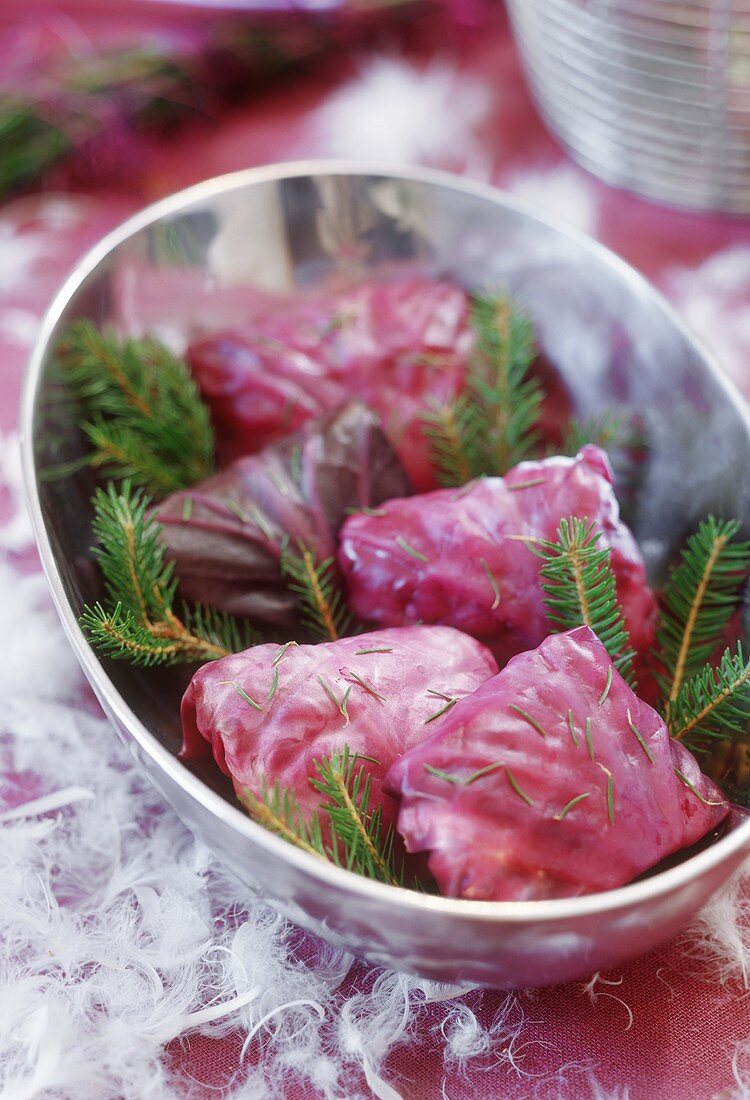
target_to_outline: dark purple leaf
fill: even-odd
[[[158,505],[154,513],[161,524],[169,558],[173,559],[183,598],[280,628],[295,638],[298,619],[297,600],[279,571],[284,541],[293,549],[301,542],[315,553],[319,563],[335,554],[336,536],[348,509],[374,506],[393,496],[410,492],[409,483],[392,449],[381,432],[376,415],[358,402],[352,402],[325,420],[309,423],[299,432],[237,462],[191,489],[174,494]]]

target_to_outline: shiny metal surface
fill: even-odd
[[[106,238],[76,269],[51,307],[29,367],[22,416],[24,478],[40,553],[62,621],[87,676],[117,730],[147,775],[192,830],[242,879],[263,889],[290,918],[369,959],[447,981],[512,987],[543,985],[581,977],[650,949],[679,930],[750,852],[750,821],[744,821],[713,845],[653,877],[602,895],[556,902],[486,903],[429,897],[365,880],[300,852],[248,820],[211,776],[194,775],[175,758],[180,741],[178,700],[184,673],[134,670],[123,664],[98,660],[76,623],[82,605],[99,597],[99,584],[89,556],[92,477],[84,470],[60,483],[39,476],[47,465],[82,453],[73,410],[61,398],[52,355],[62,327],[83,315],[133,334],[154,331],[178,346],[194,333],[241,319],[250,293],[263,289],[291,291],[324,282],[339,284],[400,266],[453,278],[471,288],[507,284],[533,313],[543,348],[562,373],[582,414],[618,404],[641,415],[649,446],[641,487],[627,511],[655,579],[684,533],[709,511],[750,521],[750,423],[741,400],[647,282],[606,250],[490,188],[424,170],[397,176],[374,167],[319,163],[257,169],[202,184],[147,209]]]
[[[692,3],[669,0],[508,0],[509,12],[531,88],[544,119],[576,159],[606,181],[676,205],[741,214],[750,214],[750,0],[696,0]]]

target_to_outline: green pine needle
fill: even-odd
[[[0,150],[0,196],[6,196],[21,190],[34,182],[71,151],[70,141],[55,122],[47,116],[41,105],[19,96],[5,94],[0,97]]]
[[[264,787],[259,796],[246,788],[238,798],[253,819],[266,828],[309,854],[333,861],[333,852],[323,839],[320,816],[315,814],[309,822],[305,819],[298,802],[293,794],[276,783],[271,787]]]
[[[277,784],[263,788],[259,796],[245,789],[239,800],[256,821],[301,849],[367,877],[394,885],[404,885],[403,869],[396,865],[394,850],[395,833],[391,826],[384,832],[382,824],[382,806],[371,809],[371,778],[347,745],[343,750],[315,761],[316,776],[309,779],[310,786],[324,798],[319,810],[307,821],[294,794]],[[325,825],[331,840],[323,839]]]
[[[476,356],[468,379],[470,391],[484,402],[489,435],[484,437],[484,468],[479,472],[487,476],[502,475],[527,456],[539,439],[536,429],[543,394],[540,384],[528,374],[535,356],[534,333],[531,321],[509,298],[477,294],[472,301],[472,322],[476,335]]]
[[[251,627],[213,609],[183,606],[180,618],[174,611],[177,581],[173,574],[173,564],[166,560],[160,525],[148,515],[149,498],[126,481],[120,489],[111,483],[95,495],[93,529],[98,541],[94,554],[102,570],[111,610],[99,603],[85,606],[80,622],[92,645],[114,659],[126,659],[139,666],[213,660],[256,644],[259,638]]]
[[[750,666],[740,645],[734,654],[727,647],[716,669],[709,663],[697,674],[685,682],[670,709],[669,726],[671,735],[686,744],[692,751],[705,752],[707,744],[720,740],[746,739],[750,714]]]
[[[534,337],[531,322],[507,297],[477,295],[472,298],[471,320],[475,333],[475,347],[467,375],[465,393],[450,404],[433,404],[423,418],[424,431],[431,444],[431,456],[439,481],[445,486],[459,486],[476,476],[500,476],[530,454],[539,439],[536,427],[544,391],[529,373],[534,357]]]
[[[319,639],[334,640],[351,633],[351,616],[345,603],[335,559],[331,557],[318,564],[314,552],[303,543],[299,541],[297,553],[286,545],[282,551],[281,566],[282,575],[288,578],[290,590],[296,594],[299,601],[301,622]]]
[[[459,397],[451,404],[442,405],[434,401],[430,403],[428,411],[423,414],[423,430],[430,443],[431,462],[435,469],[438,482],[446,488],[463,485],[474,477],[481,460],[479,434],[480,424],[472,409],[470,399],[464,395]]]
[[[609,452],[635,448],[643,443],[642,438],[631,420],[609,410],[604,411],[585,418],[571,417],[567,424],[564,439],[560,449],[555,448],[554,453],[575,456],[586,444],[593,444]]]
[[[343,866],[367,877],[395,885],[403,885],[403,874],[396,869],[394,858],[394,830],[390,826],[383,834],[382,821],[382,804],[371,810],[371,779],[363,764],[357,765],[357,757],[346,745],[341,753],[334,753],[329,757],[315,761],[318,778],[309,780],[314,789],[324,797],[323,809],[329,820],[336,838],[343,851]]]
[[[678,565],[672,568],[663,592],[662,608],[657,629],[657,654],[662,670],[658,680],[665,699],[665,713],[669,724],[671,711],[685,683],[703,670],[705,664],[725,638],[728,624],[737,607],[742,589],[747,580],[750,566],[750,542],[735,540],[741,525],[736,521],[719,521],[710,515],[688,540]]]
[[[618,670],[629,684],[633,684],[633,651],[629,646],[629,637],[617,598],[615,580],[610,561],[610,549],[598,547],[601,535],[586,518],[561,519],[555,541],[541,540],[529,544],[532,551],[545,560],[541,572],[545,606],[550,624],[556,632],[567,631],[586,624],[598,635]]]
[[[122,339],[110,332],[101,332],[87,320],[70,325],[57,350],[61,373],[82,404],[85,421],[82,427],[92,446],[91,464],[118,480],[128,479],[156,498],[191,486],[209,476],[214,470],[214,438],[209,413],[184,362],[155,340]]]

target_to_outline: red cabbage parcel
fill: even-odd
[[[394,820],[396,804],[381,791],[382,777],[396,758],[426,737],[444,719],[448,700],[466,697],[497,671],[490,652],[473,639],[447,627],[416,626],[409,628],[373,632],[318,645],[264,644],[203,666],[195,674],[182,700],[183,757],[192,760],[213,756],[240,796],[247,788],[256,795],[276,783],[294,795],[304,813],[313,814],[321,799],[309,782],[316,774],[314,762],[346,747],[362,761],[372,780],[372,807],[382,803],[385,826]]]
[[[173,494],[157,506],[154,515],[163,526],[162,537],[179,578],[181,594],[189,600],[292,632],[299,625],[296,597],[281,574],[280,563],[285,544],[296,550],[301,542],[320,562],[335,554],[335,536],[349,509],[375,506],[395,495],[411,492],[409,483],[373,412],[354,400],[330,417],[306,425],[301,431],[235,463],[191,489]]]
[[[470,298],[462,288],[445,280],[403,276],[389,280],[367,282],[341,292],[284,302],[249,324],[200,338],[188,349],[189,364],[210,408],[217,431],[219,460],[225,462],[253,451],[337,407],[351,395],[359,397],[380,415],[385,433],[392,442],[417,491],[435,488],[437,481],[423,419],[431,403],[449,404],[462,392],[474,340],[470,317]],[[548,396],[542,409],[542,433],[558,440],[560,424],[568,408],[560,378],[540,360],[538,364]]]
[[[561,519],[572,515],[587,517],[601,535],[600,545],[610,548],[617,593],[634,650],[643,655],[653,643],[656,600],[647,583],[642,556],[632,534],[621,520],[610,466],[604,451],[587,444],[575,458],[557,457],[520,463],[503,478],[480,478],[459,489],[443,489],[405,499],[388,501],[373,512],[348,517],[341,531],[339,561],[346,580],[350,607],[362,621],[384,627],[422,622],[449,624],[487,643],[501,664],[515,654],[538,645],[550,631],[540,580],[541,562],[531,548],[535,539],[554,539]]]
[[[507,901],[576,896],[622,886],[669,855],[700,840],[723,820],[730,806],[687,749],[671,738],[659,713],[638,698],[615,669],[603,645],[587,626],[547,638],[536,650],[514,657],[502,671],[452,708],[434,734],[398,759],[386,777],[385,789],[400,800],[398,828],[410,852],[429,851],[429,867],[445,896]]]

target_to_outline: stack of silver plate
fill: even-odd
[[[740,214],[750,214],[750,0],[507,0],[516,37],[535,98],[550,127],[579,161],[607,181],[673,204]]]

